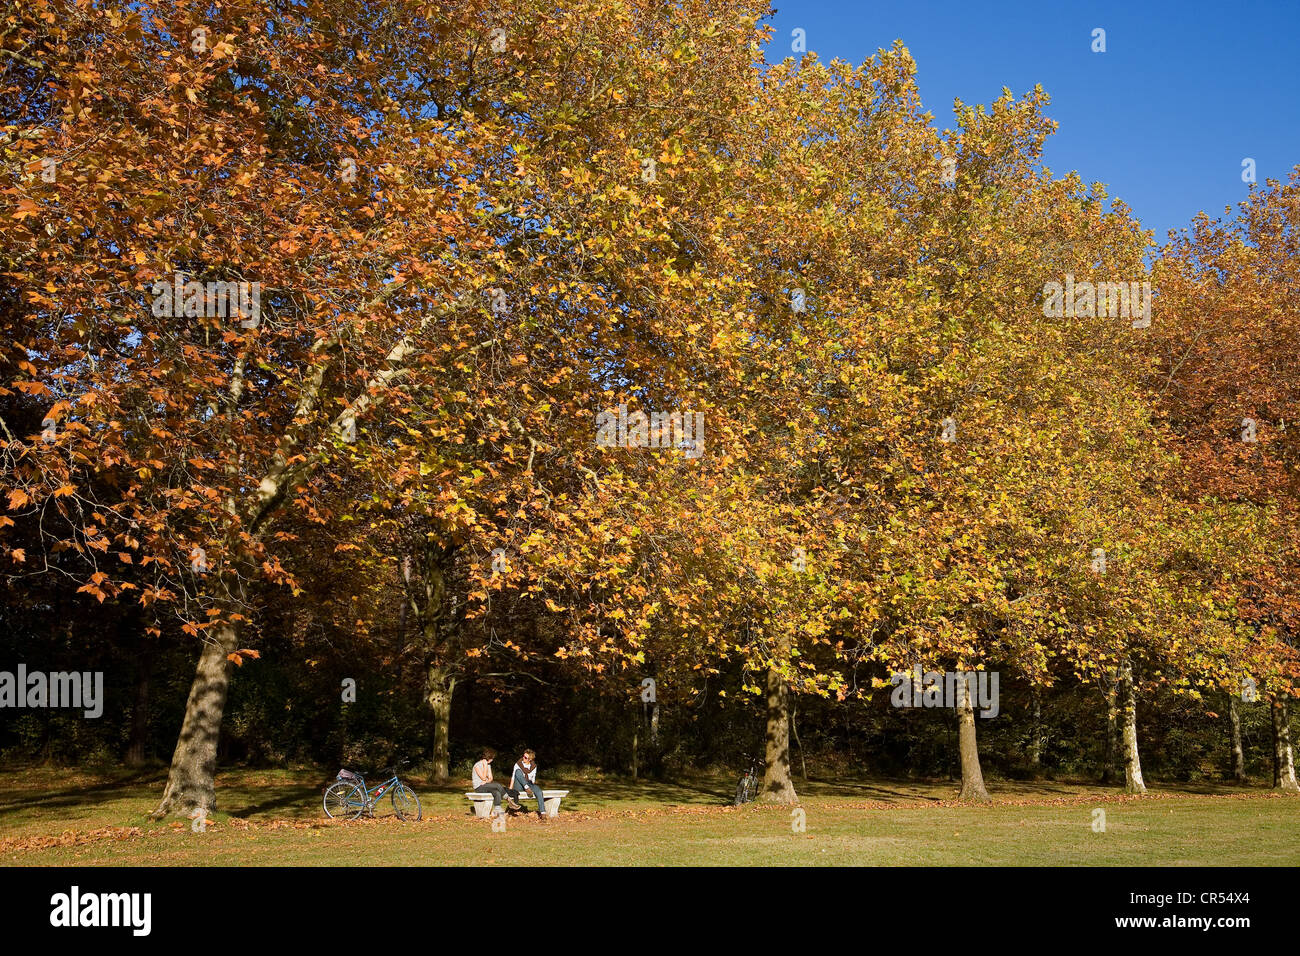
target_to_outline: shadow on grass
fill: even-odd
[[[53,790],[42,788],[40,778],[60,772],[49,768],[39,768],[35,770],[4,772],[4,786],[0,788],[0,819],[30,808],[72,807],[105,802],[112,799],[134,797],[148,786],[155,786],[159,797],[166,779],[166,770],[149,769],[122,774],[117,770],[109,780]],[[99,776],[104,772],[88,771],[70,771],[85,776]],[[60,774],[66,777],[68,770]]]
[[[541,781],[545,789],[569,789],[562,807],[576,811],[637,806],[715,806],[732,804],[737,780],[728,775],[702,774],[688,779],[638,779],[607,777],[567,779],[563,777]],[[940,779],[928,780],[837,779],[827,780],[795,777],[793,783],[800,798],[892,803],[937,802],[954,799],[959,789],[959,782]],[[995,794],[1010,797],[1058,797],[1078,793],[1081,784],[1052,781],[999,781],[991,784]],[[425,792],[460,797],[466,790],[465,785],[422,783]]]
[[[0,770],[0,827],[43,824],[44,817],[73,809],[98,825],[138,824],[156,805],[166,780],[166,768],[154,767],[140,770],[39,767]],[[672,779],[632,778],[580,772],[548,774],[540,783],[547,789],[568,789],[562,810],[590,811],[675,806],[723,806],[731,804],[736,781],[730,773],[703,773]],[[261,770],[233,768],[220,771],[217,781],[217,808],[222,815],[244,818],[310,819],[323,816],[322,795],[334,776],[315,768]],[[800,799],[897,804],[935,803],[955,799],[959,783],[947,779],[793,778]],[[1039,780],[990,780],[994,801],[1049,799],[1089,793],[1121,794],[1119,785],[1104,786],[1088,780]],[[474,811],[463,795],[468,781],[437,782],[416,776],[402,778],[419,796],[426,815]],[[1207,796],[1268,791],[1264,780],[1244,788],[1214,781],[1162,782],[1152,786],[1155,791]]]
[[[251,791],[235,788],[224,791],[218,783],[217,803],[220,810],[232,816],[243,818],[289,810],[293,816],[314,815],[323,815],[323,801],[325,785],[283,785]],[[263,798],[258,802],[248,802],[258,798]]]

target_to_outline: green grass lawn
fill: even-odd
[[[424,807],[424,820],[406,824],[391,818],[350,822],[326,821],[320,803],[326,776],[314,770],[228,771],[218,777],[219,810],[204,833],[192,832],[188,823],[149,823],[146,818],[161,793],[164,771],[130,772],[40,768],[0,771],[0,864],[7,865],[562,865],[1188,865],[1235,866],[1300,864],[1300,798],[1212,785],[1157,788],[1138,800],[1111,789],[1055,782],[995,783],[993,806],[956,806],[954,785],[873,780],[824,782],[796,780],[807,831],[795,834],[790,807],[726,806],[732,779],[703,775],[675,782],[635,781],[586,773],[546,781],[550,787],[571,789],[558,818],[544,821],[522,814],[509,820],[504,834],[491,831],[488,821],[470,816],[463,785],[435,786],[418,778],[410,780]],[[1095,808],[1105,810],[1105,832],[1093,832]]]

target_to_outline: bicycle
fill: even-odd
[[[328,818],[358,819],[363,813],[373,818],[376,805],[383,794],[388,793],[395,815],[402,821],[423,819],[419,799],[412,790],[401,782],[394,766],[392,776],[383,783],[373,788],[367,788],[363,776],[344,769],[340,770],[335,782],[326,789],[323,802],[324,810]]]
[[[757,798],[762,764],[759,757],[743,754],[743,758],[748,761],[748,768],[741,775],[737,784],[734,805],[738,807]]]

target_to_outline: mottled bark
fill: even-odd
[[[789,738],[790,698],[786,678],[778,668],[774,666],[769,668],[767,678],[767,718],[765,770],[760,800],[770,803],[791,804],[797,802],[797,796],[790,776],[790,742]],[[781,660],[788,659],[790,645],[788,640],[779,641],[777,650]]]
[[[1288,792],[1296,792],[1300,790],[1295,771],[1292,744],[1289,731],[1289,710],[1287,700],[1280,697],[1272,700],[1271,709],[1274,761],[1274,788]]]
[[[445,781],[449,778],[449,737],[452,699],[456,682],[456,678],[435,665],[429,665],[426,675],[426,701],[432,713],[433,732],[432,737],[432,759],[434,780]]]
[[[962,783],[959,799],[967,801],[990,802],[991,798],[985,785],[980,764],[976,735],[975,714],[971,697],[970,681],[962,680],[955,686],[958,693],[957,704],[959,727],[959,749]]]
[[[410,555],[403,560],[403,572],[411,614],[418,626],[420,646],[425,666],[425,700],[430,710],[432,725],[432,768],[435,780],[444,781],[449,778],[450,724],[452,700],[458,675],[455,667],[459,630],[459,620],[454,587],[450,582],[455,563],[456,548],[430,541],[420,557],[417,574]]]
[[[1240,707],[1237,695],[1228,694],[1228,703],[1230,730],[1230,741],[1232,753],[1232,776],[1235,782],[1244,785],[1247,781],[1244,759],[1241,730]]]
[[[195,808],[203,808],[209,814],[216,809],[214,784],[219,734],[228,692],[230,670],[233,666],[227,657],[239,648],[239,632],[234,624],[225,624],[213,630],[202,646],[163,797],[152,816],[157,819],[170,815],[189,815]]]
[[[1121,729],[1123,746],[1122,750],[1125,774],[1125,792],[1132,794],[1144,794],[1146,790],[1141,768],[1138,744],[1136,709],[1136,691],[1131,660],[1125,659],[1121,664],[1119,670],[1119,686]]]
[[[1116,681],[1108,680],[1102,686],[1106,710],[1106,727],[1103,754],[1103,765],[1100,779],[1104,785],[1114,782],[1117,759],[1117,743],[1119,739],[1119,725]]]

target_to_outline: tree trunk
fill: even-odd
[[[457,679],[433,663],[427,667],[426,700],[432,712],[433,722],[433,778],[439,782],[449,780],[449,735],[452,697]]]
[[[129,741],[124,761],[128,767],[139,767],[145,763],[148,747],[148,715],[150,680],[150,659],[147,652],[142,652],[137,659],[138,666],[134,705],[132,712]]]
[[[1242,744],[1241,724],[1238,695],[1229,694],[1228,698],[1233,768],[1232,772],[1233,780],[1239,784],[1247,784],[1247,779],[1244,762],[1244,752]]]
[[[43,736],[41,748],[42,764],[49,767],[53,762],[52,740],[53,708],[45,708],[43,716]]]
[[[785,678],[779,669],[774,666],[769,668],[767,679],[767,718],[765,770],[761,800],[768,803],[793,804],[798,800],[790,775],[790,744],[789,737],[790,705],[789,690]],[[778,652],[782,661],[788,659],[790,645],[788,638],[778,642]]]
[[[181,730],[172,760],[168,779],[161,802],[152,815],[155,820],[170,815],[187,815],[197,808],[204,808],[209,815],[215,810],[215,774],[218,740],[228,692],[230,670],[233,666],[226,657],[238,649],[239,633],[234,624],[221,624],[203,644],[187,703]]]
[[[1278,697],[1271,702],[1272,725],[1274,749],[1274,788],[1284,791],[1295,792],[1300,790],[1295,771],[1293,753],[1289,730],[1289,716],[1286,698]]]
[[[1101,778],[1101,783],[1106,784],[1113,782],[1115,776],[1116,756],[1116,743],[1119,738],[1119,730],[1116,680],[1110,680],[1102,687],[1106,706],[1106,730]]]
[[[1031,692],[1031,731],[1027,755],[1028,766],[1035,771],[1040,770],[1043,745],[1043,735],[1041,713],[1041,693],[1037,687],[1032,687]]]
[[[1119,672],[1119,686],[1122,724],[1123,754],[1125,773],[1125,792],[1132,794],[1144,794],[1146,790],[1141,768],[1138,745],[1136,711],[1136,693],[1131,662],[1127,657],[1121,664]]]
[[[396,664],[396,673],[395,677],[397,686],[402,686],[402,677],[408,630],[409,601],[404,598],[400,601],[399,619],[397,635]],[[409,586],[409,576],[410,559],[407,555],[403,560],[403,567],[406,573],[401,583],[405,586]]]
[[[792,702],[791,721],[791,732],[795,745],[800,749],[801,765],[801,777],[805,784],[808,780],[806,766],[806,755],[803,747],[797,732],[797,702]]]
[[[985,786],[980,765],[976,736],[975,715],[971,699],[970,684],[968,680],[960,680],[957,687],[958,697],[957,703],[959,726],[959,737],[958,746],[960,759],[962,783],[959,800],[967,801],[990,802],[991,798]]]

